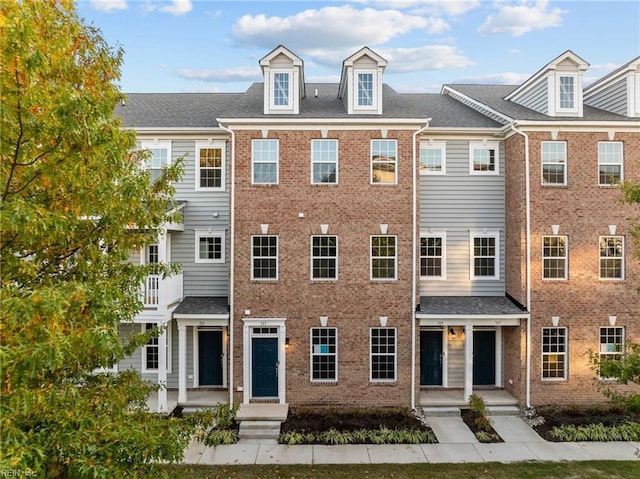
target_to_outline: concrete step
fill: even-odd
[[[520,410],[518,406],[497,405],[495,406],[487,406],[488,415],[495,416],[509,416],[513,415],[516,416],[520,414]]]
[[[279,438],[281,421],[264,421],[244,420],[240,422],[239,431],[239,438],[249,440],[276,440]]]
[[[431,406],[427,407],[423,407],[422,410],[424,414],[427,418],[432,417],[449,417],[460,416],[460,407],[452,406]]]

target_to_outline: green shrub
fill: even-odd
[[[589,441],[605,442],[610,441],[640,441],[640,423],[626,421],[625,423],[615,426],[605,426],[601,423],[578,426],[571,425],[558,427],[554,427],[551,432],[551,436],[555,440],[564,442]]]
[[[205,441],[205,445],[214,447],[220,445],[224,445],[235,444],[238,440],[238,435],[237,431],[230,429],[212,429],[206,439]]]

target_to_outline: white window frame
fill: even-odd
[[[601,180],[600,168],[603,166],[619,166],[619,182],[624,181],[624,147],[623,142],[611,141],[607,141],[605,142],[598,142],[598,186],[616,187],[618,183],[607,182],[609,183],[602,183]],[[607,146],[619,146],[620,149],[618,158],[617,152],[607,151],[602,151],[602,149],[606,149]]]
[[[477,280],[481,281],[490,280],[500,280],[500,231],[470,231],[470,280]],[[495,250],[494,263],[494,275],[490,276],[478,275],[475,274],[475,238],[492,238],[495,240],[494,245]]]
[[[625,237],[620,235],[603,235],[599,237],[598,241],[599,261],[599,279],[603,281],[623,281],[625,278]],[[607,238],[615,238],[620,239],[621,243],[621,256],[602,256],[602,242]],[[620,269],[621,277],[607,277],[602,275],[602,260],[609,260],[611,259],[620,260]]]
[[[433,231],[431,232],[422,232],[420,235],[419,257],[420,263],[420,280],[436,281],[447,280],[446,257],[446,231]],[[430,238],[441,238],[441,275],[438,276],[422,275],[422,258],[437,258],[437,256],[422,255],[422,239],[428,239]]]
[[[556,86],[555,90],[556,98],[556,112],[561,113],[579,113],[579,94],[578,90],[579,86],[579,77],[577,73],[563,72],[556,72]],[[573,78],[573,91],[572,89],[573,105],[570,107],[562,107],[562,99],[561,88],[562,78]]]
[[[338,329],[334,327],[312,327],[310,331],[310,381],[316,383],[325,383],[329,382],[334,383],[338,381],[338,370],[339,366],[338,355]],[[314,378],[314,356],[321,356],[333,357],[335,373],[335,377],[331,378]],[[314,344],[314,331],[333,331],[334,349],[333,353],[329,352],[330,342],[326,344],[328,347],[326,352],[322,351],[322,348],[317,348],[314,346],[326,346],[323,344]],[[323,337],[319,336],[318,340],[320,343]]]
[[[338,185],[339,155],[339,144],[337,139],[315,139],[311,141],[311,184],[318,185]],[[314,181],[314,167],[317,165],[328,165],[333,164],[335,167],[335,180],[331,182],[318,182]],[[327,159],[326,156],[331,154],[331,152],[327,150],[320,151],[316,151],[314,147],[321,144],[335,144],[335,160],[331,159],[332,158]]]
[[[269,73],[270,77],[271,90],[269,95],[270,101],[270,109],[275,110],[289,110],[292,108],[293,90],[293,71],[288,69],[271,69]],[[287,104],[276,104],[276,75],[281,75],[286,73],[287,77]]]
[[[543,235],[541,239],[541,251],[542,261],[541,276],[544,281],[563,281],[568,280],[569,245],[568,236],[564,235]],[[565,256],[545,256],[545,243],[544,245],[545,238],[564,238],[564,244]],[[545,260],[558,260],[563,258],[564,262],[564,273],[562,277],[545,277]]]
[[[485,141],[475,141],[469,142],[469,174],[481,176],[490,175],[499,175],[500,169],[500,153],[499,149],[500,143],[497,141]],[[475,158],[475,151],[494,151],[494,168],[491,170],[474,170]]]
[[[599,361],[608,360],[617,360],[622,361],[625,351],[625,328],[621,326],[601,326],[599,329],[598,344],[598,351]],[[620,342],[603,342],[603,332],[605,339],[614,338],[612,339],[620,338]],[[616,379],[614,378],[599,376],[602,379]],[[619,348],[615,345],[620,345]]]
[[[568,376],[568,331],[566,327],[557,327],[543,327],[541,333],[541,381],[559,381],[566,380]],[[553,356],[559,356],[563,357],[563,366],[562,371],[563,375],[560,377],[545,377],[545,372],[549,373],[554,372],[549,369],[545,370],[545,357],[550,357]],[[561,331],[563,332],[562,336],[563,342],[555,344],[549,343],[545,344],[545,331],[556,332],[556,338],[558,337],[557,333]],[[562,351],[551,351],[556,345],[558,349],[562,348]],[[545,345],[550,350],[545,352]],[[554,336],[550,335],[546,337],[551,338]]]
[[[396,139],[372,139],[370,142],[370,185],[398,185],[398,147]],[[385,164],[389,165],[393,164],[394,168],[394,181],[392,182],[374,181],[374,164]],[[374,160],[374,143],[382,143],[385,142],[394,145],[394,151],[395,155],[393,161],[389,160]],[[379,151],[378,147],[375,151]]]
[[[419,169],[420,175],[446,175],[446,141],[433,141],[429,140],[427,141],[421,141],[419,151]],[[426,161],[426,151],[439,151],[441,157],[440,170],[430,170]],[[424,151],[425,156],[422,155]]]
[[[568,165],[568,146],[566,141],[541,141],[541,185],[547,187],[561,187],[567,185],[568,171],[567,173]],[[544,165],[563,165],[563,182],[559,183],[545,182],[544,173]],[[545,159],[545,145],[551,145],[551,144],[564,146],[564,158],[549,158]],[[548,153],[559,154],[560,151],[548,152]]]
[[[204,230],[200,231],[196,230],[195,233],[195,263],[221,264],[225,262],[226,238],[225,231],[212,231]],[[217,259],[200,258],[200,238],[220,238],[221,258]]]
[[[252,139],[251,166],[251,185],[279,185],[279,139]],[[275,164],[276,177],[274,182],[257,182],[255,177],[256,173],[255,168],[256,164]],[[256,160],[256,145],[259,143],[267,143],[275,145],[275,159],[270,159],[266,160],[262,159]]]
[[[337,235],[312,235],[310,243],[310,279],[313,281],[338,281],[338,266],[339,244]],[[335,238],[335,256],[314,256],[314,239],[317,238]],[[334,265],[335,273],[334,277],[314,277],[314,260],[334,260]]]
[[[353,77],[354,79],[354,102],[353,100],[354,110],[376,110],[378,107],[378,71],[375,69],[354,69]],[[371,100],[371,105],[364,105],[360,103],[360,75],[369,75],[369,73],[372,77]]]
[[[250,276],[252,281],[262,281],[271,282],[279,280],[279,249],[280,243],[278,235],[264,234],[266,235],[252,235],[250,239],[251,243],[250,244],[251,251],[250,260],[250,268],[251,274]],[[254,256],[254,238],[272,238],[272,237],[276,239],[276,253],[275,257],[271,256]],[[254,259],[275,259],[275,277],[264,278],[260,277],[255,277],[254,272]]]
[[[149,150],[153,152],[153,150],[166,150],[167,161],[166,164],[159,167],[149,164],[153,162],[153,157],[152,157],[145,161],[142,165],[143,169],[151,171],[152,180],[154,180],[154,172],[159,171],[161,175],[162,166],[170,166],[172,162],[172,140],[141,140],[141,149],[145,150]]]
[[[155,341],[155,344],[145,343],[142,348],[142,373],[157,373],[159,370],[159,337],[156,337],[149,340],[151,341]],[[148,349],[152,347],[156,348],[158,357],[158,367],[154,368],[149,368],[147,365],[147,361]],[[146,322],[141,324],[142,332],[144,334],[149,330],[158,327],[157,323],[150,322]]]
[[[225,191],[226,187],[226,141],[215,141],[211,142],[207,141],[197,141],[195,149],[195,189],[201,191]],[[221,163],[220,167],[211,166],[203,167],[200,164],[200,152],[207,149],[217,149],[221,150]],[[218,187],[201,186],[202,172],[203,169],[220,169],[220,186]]]
[[[370,329],[370,345],[369,349],[370,369],[370,376],[369,378],[370,382],[379,383],[397,382],[397,352],[398,348],[397,347],[398,341],[397,328],[393,327],[375,327]],[[389,354],[388,352],[382,353],[379,352],[375,353],[373,352],[374,340],[374,330],[378,331],[380,330],[393,331],[394,340],[393,345],[393,353]],[[374,363],[374,356],[393,356],[394,371],[393,372],[393,378],[384,378],[382,379],[373,377]]]
[[[371,235],[369,244],[370,258],[370,281],[397,281],[398,277],[398,239],[396,235],[380,234],[376,235]],[[388,259],[393,257],[394,265],[394,271],[393,278],[375,278],[373,272],[374,272],[374,268],[373,264],[375,259]],[[373,239],[376,238],[394,238],[394,256],[373,256]]]

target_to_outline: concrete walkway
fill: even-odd
[[[185,451],[184,464],[232,465],[237,464],[364,464],[387,463],[460,463],[546,461],[631,460],[640,460],[635,454],[640,447],[640,442],[592,442],[552,443],[544,440],[517,416],[491,416],[492,425],[505,442],[488,444],[479,443],[458,417],[430,417],[427,421],[439,440],[438,444],[402,445],[353,445],[339,446],[309,445],[291,446],[272,443],[250,443],[241,441],[237,444],[213,447],[208,447],[199,442],[193,442]]]

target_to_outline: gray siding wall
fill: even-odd
[[[461,334],[458,334],[456,339],[449,339],[447,343],[448,363],[447,378],[449,388],[460,388],[464,387],[464,372],[465,367],[464,354],[465,353],[464,349],[465,341]]]
[[[529,90],[526,94],[519,98],[516,102],[524,106],[544,114],[548,114],[549,110],[548,105],[548,82],[547,77],[543,78]]]
[[[505,238],[504,145],[500,142],[499,151],[499,175],[469,175],[469,140],[446,140],[446,175],[421,175],[420,180],[419,202],[420,214],[420,229],[422,233],[429,229],[446,232],[446,280],[421,280],[419,290],[420,296],[502,296],[505,292],[504,278]],[[500,232],[499,247],[500,277],[496,280],[470,280],[470,230],[484,230]]]
[[[591,106],[622,115],[627,115],[627,103],[628,99],[627,92],[627,81],[625,77],[619,81],[585,100],[585,103]]]

